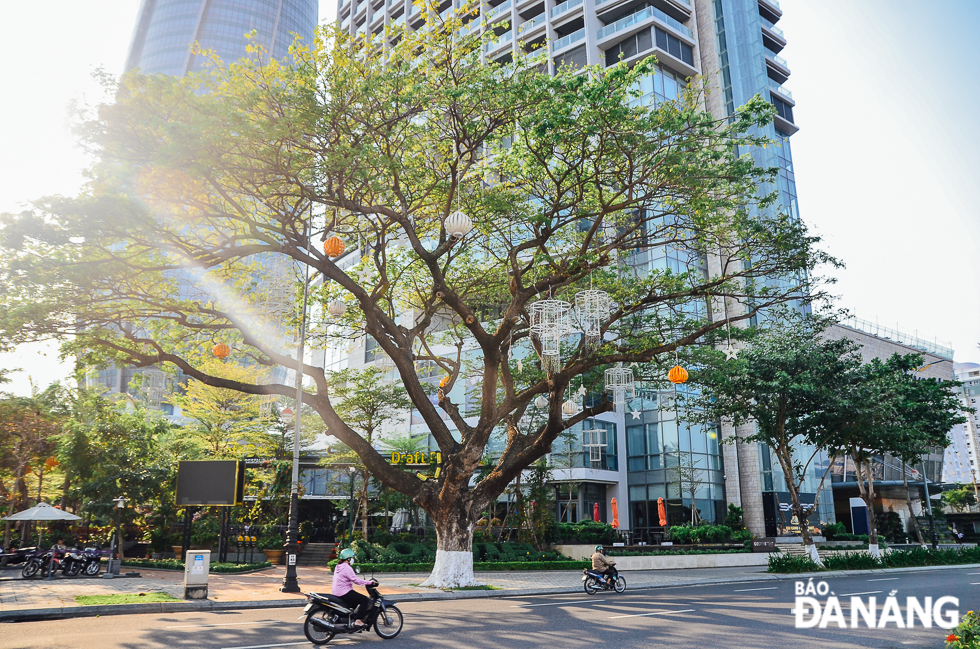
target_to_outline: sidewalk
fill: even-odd
[[[248,574],[211,574],[208,600],[166,603],[79,607],[73,598],[78,595],[118,594],[163,591],[178,599],[183,599],[183,572],[139,569],[141,578],[102,579],[98,578],[56,578],[50,581],[35,578],[30,580],[10,579],[20,571],[0,570],[0,622],[17,620],[119,614],[175,612],[226,609],[288,607],[305,605],[304,595],[279,593],[286,567],[279,566]],[[580,570],[562,571],[532,571],[476,572],[476,579],[500,589],[446,592],[417,586],[427,577],[426,573],[377,573],[383,595],[397,601],[449,599],[550,594],[582,591]],[[764,566],[669,570],[622,571],[630,590],[759,581],[807,579],[860,574],[878,574],[883,570],[839,571],[793,575],[768,574]],[[301,591],[329,591],[333,574],[325,567],[300,567],[298,572]],[[980,564],[891,569],[887,572],[979,568]]]

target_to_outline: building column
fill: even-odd
[[[736,429],[738,472],[741,506],[743,510],[744,522],[751,533],[756,536],[765,536],[765,519],[762,494],[763,490],[761,468],[759,458],[759,443],[744,441],[756,432],[754,424],[740,426]]]

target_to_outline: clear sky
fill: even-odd
[[[953,343],[957,361],[980,360],[980,300],[980,257],[977,252],[980,241],[980,125],[973,115],[980,102],[980,77],[974,69],[980,58],[980,1],[974,0],[780,0],[785,15],[779,24],[790,43],[783,53],[793,72],[788,85],[797,103],[794,116],[802,130],[791,139],[802,217],[825,240],[824,247],[848,265],[837,273],[840,304],[861,317],[930,339]],[[21,209],[24,203],[46,194],[75,194],[83,183],[86,158],[68,131],[68,104],[73,100],[99,101],[102,97],[90,74],[100,67],[113,74],[122,72],[139,0],[0,0],[0,89],[0,212]],[[44,345],[0,357],[0,367],[21,367],[12,389],[20,394],[29,391],[29,376],[42,385],[67,375],[68,368],[55,363],[56,349]],[[335,17],[335,1],[320,0],[321,20]]]

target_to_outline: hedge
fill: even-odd
[[[166,570],[183,571],[185,568],[185,564],[182,560],[172,559],[162,559],[158,560],[146,559],[129,559],[121,561],[123,566],[139,567]],[[212,563],[209,567],[209,572],[216,573],[238,573],[264,569],[272,566],[272,562],[264,561],[265,562],[243,564],[225,563]]]
[[[861,552],[823,557],[824,566],[829,570],[844,570],[877,569],[904,567],[919,567],[939,565],[954,565],[980,563],[980,546],[970,548],[934,550],[921,548],[889,552],[878,559],[866,552]],[[768,572],[781,573],[790,573],[819,571],[820,567],[806,556],[781,556],[770,554]]]

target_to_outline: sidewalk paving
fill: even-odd
[[[116,614],[174,612],[226,609],[287,607],[304,605],[304,595],[278,592],[286,569],[279,566],[248,574],[211,574],[209,581],[209,599],[204,601],[98,606],[79,606],[74,599],[76,595],[103,595],[161,591],[183,600],[183,572],[140,569],[141,578],[102,579],[98,578],[11,579],[20,571],[0,570],[0,622],[7,621]],[[580,570],[554,571],[533,571],[476,572],[476,579],[499,589],[447,592],[417,586],[427,577],[426,573],[377,573],[383,595],[397,601],[533,595],[576,592],[582,591]],[[797,575],[779,575],[767,573],[764,566],[670,570],[622,571],[630,589],[643,589],[747,582],[769,580],[819,579],[841,575],[876,574],[883,570],[835,571]],[[301,567],[298,571],[300,587],[303,592],[329,592],[333,574],[325,567]],[[980,565],[960,565],[891,569],[887,572],[976,568]]]

